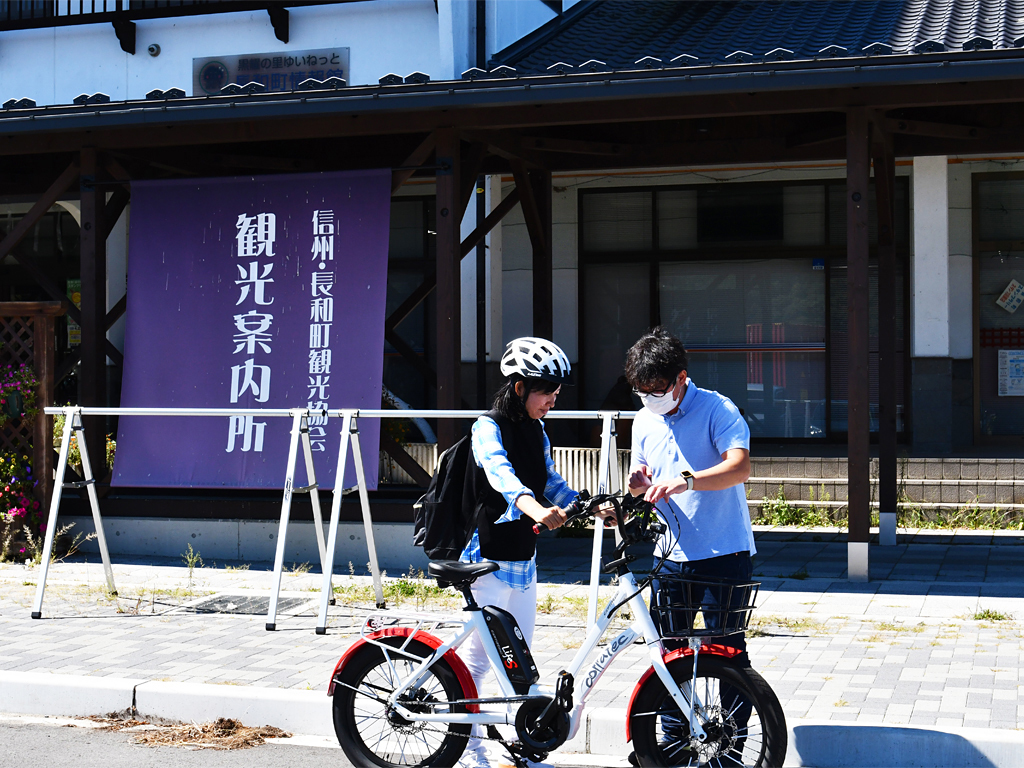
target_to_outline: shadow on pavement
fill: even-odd
[[[929,729],[897,726],[837,725],[798,725],[793,727],[787,765],[796,765],[835,768],[887,768],[891,766],[927,766],[931,768],[994,768],[995,764],[970,741],[962,736]]]

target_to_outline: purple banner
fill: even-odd
[[[121,405],[125,407],[313,408],[379,408],[381,399],[391,175],[387,169],[355,172],[132,183],[125,358]],[[248,417],[120,417],[113,484],[124,487],[283,488],[291,419]],[[342,420],[316,417],[309,423],[315,467],[320,487],[333,488]],[[368,486],[377,487],[379,420],[360,420],[360,437]],[[346,471],[346,487],[356,484],[351,452]],[[304,484],[305,472],[300,449],[295,485]]]

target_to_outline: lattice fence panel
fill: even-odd
[[[4,345],[0,349],[0,371],[6,370],[7,366],[17,367],[22,364],[33,366],[34,360],[33,338],[34,334],[33,324],[34,317],[0,317],[0,341]],[[33,423],[27,419],[9,419],[0,430],[0,450],[29,451],[33,442]]]

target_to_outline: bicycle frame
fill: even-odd
[[[570,717],[569,739],[577,733],[588,697],[619,655],[640,636],[648,647],[653,669],[689,723],[692,737],[703,742],[707,736],[694,714],[701,706],[693,685],[689,682],[679,685],[672,677],[663,659],[664,645],[632,573],[628,572],[619,576],[618,589],[596,620],[567,670],[573,677],[578,698]],[[457,649],[475,632],[479,633],[487,656],[495,670],[503,669],[503,661],[485,624],[482,611],[467,611],[468,618],[443,617],[427,614],[396,612],[377,612],[375,618],[393,618],[416,621],[417,625],[409,640],[423,627],[458,626],[455,635],[425,658],[406,652],[407,641],[399,649],[366,635],[373,631],[372,620],[362,627],[363,640],[383,648],[393,675],[398,678],[391,655],[397,653],[420,663],[388,697],[388,704],[402,717],[410,721],[468,724],[514,725],[516,713],[504,712],[426,713],[409,711],[398,700],[401,695],[420,684],[428,673],[430,666],[450,650]],[[506,704],[554,694],[551,686],[535,684],[528,695],[518,695],[505,675],[496,674],[503,696],[462,700],[467,704]],[[583,673],[587,658],[595,649],[621,604],[628,605],[635,619],[632,625],[618,634]],[[700,653],[700,641],[691,642],[695,657]]]

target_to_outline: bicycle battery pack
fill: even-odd
[[[539,680],[539,672],[519,626],[513,615],[505,610],[492,606],[485,606],[481,610],[502,662],[503,668],[516,693],[520,695],[527,695],[531,686]]]

